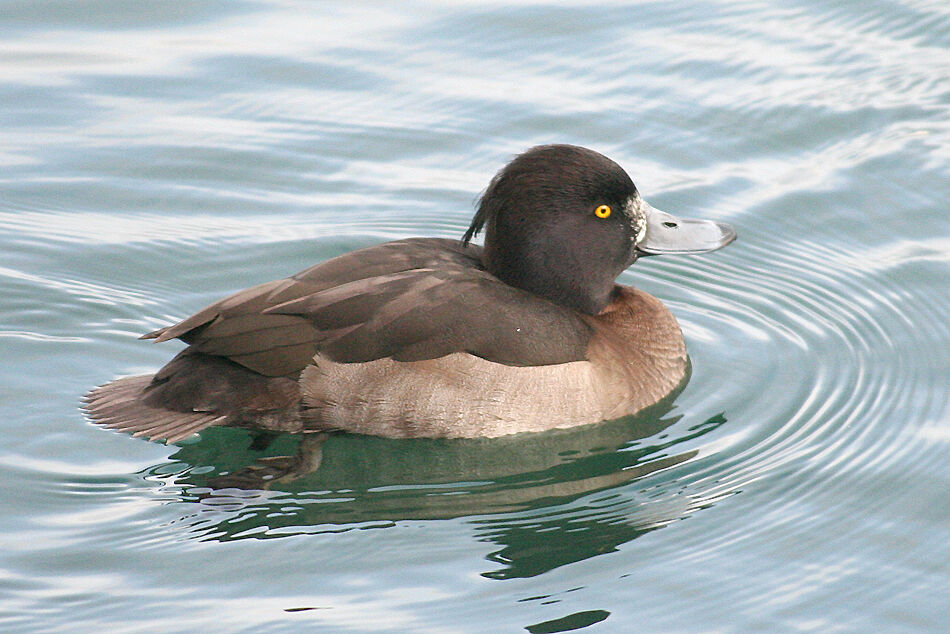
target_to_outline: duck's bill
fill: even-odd
[[[733,242],[737,236],[736,232],[730,225],[713,221],[694,219],[682,219],[657,209],[644,202],[641,207],[646,214],[647,226],[645,237],[636,244],[641,256],[687,254],[697,254],[717,250]]]

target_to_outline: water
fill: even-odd
[[[295,2],[28,2],[0,3],[0,422],[0,627],[6,631],[559,631],[583,626],[592,631],[941,631],[950,617],[950,501],[948,266],[950,262],[950,14],[944,1],[510,4],[402,3],[397,7]],[[289,435],[262,452],[239,430],[216,429],[177,447],[149,443],[88,425],[77,407],[82,392],[120,375],[154,371],[179,348],[135,339],[237,289],[287,275],[353,248],[411,235],[459,237],[469,222],[474,198],[511,154],[547,142],[577,142],[620,161],[656,207],[736,224],[740,241],[708,257],[642,261],[621,278],[664,299],[684,327],[692,360],[692,379],[675,400],[634,419],[550,434],[483,441],[397,441],[344,435],[327,441],[319,470],[291,481],[267,480],[256,459],[301,450]]]

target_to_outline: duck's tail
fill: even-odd
[[[94,423],[108,428],[153,440],[165,439],[167,443],[177,442],[208,427],[223,423],[227,417],[216,413],[195,411],[186,412],[151,406],[144,401],[146,390],[152,382],[153,375],[141,375],[118,379],[94,389],[84,396],[82,407]]]

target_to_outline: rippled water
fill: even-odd
[[[0,408],[4,436],[0,448],[0,625],[6,631],[289,631],[635,631],[941,631],[949,620],[950,284],[950,11],[944,1],[838,2],[411,4],[363,7],[345,3],[99,0],[65,3],[31,0],[0,5]],[[409,235],[459,237],[469,222],[473,201],[497,169],[517,151],[548,141],[576,143],[599,150],[624,164],[648,199],[661,209],[734,223],[741,239],[725,250],[705,257],[642,261],[621,277],[665,300],[683,325],[691,355],[692,377],[678,396],[635,418],[565,431],[480,441],[395,440],[339,435],[324,443],[318,470],[293,479],[274,478],[284,463],[257,458],[295,454],[315,464],[318,449],[287,435],[263,452],[240,430],[214,429],[176,447],[148,443],[88,425],[77,407],[82,392],[120,375],[155,371],[178,348],[135,339],[235,290],[287,275],[354,248]]]

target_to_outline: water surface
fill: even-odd
[[[0,625],[6,631],[472,631],[941,631],[948,619],[950,442],[948,287],[950,263],[950,12],[943,2],[508,3],[404,3],[397,7],[287,1],[53,2],[4,2],[0,24],[0,401]],[[655,207],[735,224],[741,239],[725,250],[704,257],[644,260],[620,277],[667,302],[684,328],[692,363],[691,379],[678,396],[637,417],[571,430],[490,440],[395,440],[339,435],[324,443],[318,470],[285,477],[289,462],[259,458],[296,455],[316,461],[316,450],[287,435],[262,450],[241,430],[214,429],[176,447],[144,442],[90,426],[77,407],[84,391],[118,376],[155,371],[181,347],[135,339],[236,290],[287,275],[351,249],[406,236],[460,237],[469,223],[476,197],[503,162],[531,145],[553,142],[587,145],[622,163]]]

